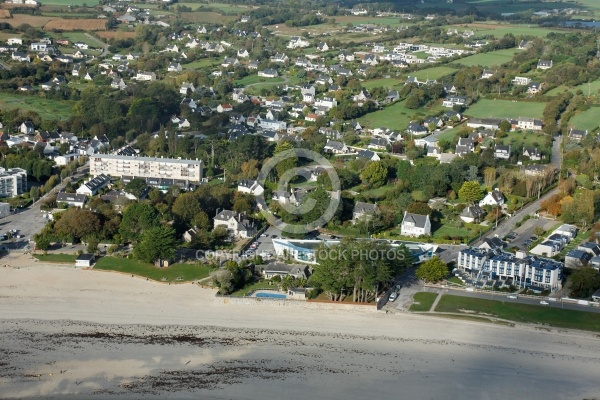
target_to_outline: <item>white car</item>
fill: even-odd
[[[393,302],[397,299],[398,296],[396,292],[392,292],[389,297],[389,299],[392,303]]]
[[[507,298],[510,299],[518,299],[518,296],[516,295],[508,295]]]
[[[539,304],[544,305],[549,305],[549,302],[543,300],[539,302],[541,303]]]

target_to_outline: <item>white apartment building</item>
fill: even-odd
[[[27,191],[27,174],[26,170],[19,168],[12,168],[10,169],[0,168],[0,197],[12,197],[20,195]]]
[[[175,159],[152,157],[144,157],[120,155],[113,155],[95,154],[90,159],[90,175],[95,176],[103,174],[109,175],[115,177],[131,176],[141,178],[160,178],[185,181],[187,182],[200,183],[203,176],[203,162],[200,160],[193,160]]]
[[[499,278],[502,279],[512,278],[515,286],[524,287],[533,287],[554,290],[559,290],[562,286],[561,281],[562,277],[563,263],[550,259],[534,256],[530,256],[520,250],[515,254],[504,252],[498,249],[490,250],[479,248],[467,248],[460,251],[458,255],[457,267],[469,273],[473,276],[479,276],[483,274],[495,279]]]

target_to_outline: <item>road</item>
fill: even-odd
[[[558,189],[554,188],[538,199],[532,202],[499,224],[497,228],[491,230],[486,234],[482,236],[482,239],[497,236],[501,238],[507,235],[507,234],[515,229],[517,222],[520,222],[525,216],[533,214],[538,211],[542,202],[557,193]],[[560,170],[561,156],[561,149],[562,137],[558,137],[553,141],[551,159],[551,165]],[[481,239],[473,245],[477,245],[481,244]]]
[[[85,36],[91,40],[97,43],[103,50],[101,54],[100,53],[99,58],[103,58],[109,54],[108,48],[108,44],[105,43],[94,36],[88,33],[84,33]]]

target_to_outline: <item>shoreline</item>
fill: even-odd
[[[405,313],[380,313],[328,304],[312,304],[308,307],[288,306],[266,301],[259,306],[226,302],[214,296],[215,291],[194,285],[158,285],[153,281],[128,277],[121,274],[96,274],[91,270],[37,264],[0,268],[0,360],[0,385],[3,389],[3,398],[165,398],[211,398],[261,399],[265,397],[299,399],[309,395],[323,399],[359,399],[397,395],[399,386],[409,398],[494,398],[527,394],[525,398],[591,398],[600,396],[600,387],[594,375],[600,365],[600,336],[592,333],[552,328],[550,332],[523,325],[512,327],[472,321],[456,320]]]

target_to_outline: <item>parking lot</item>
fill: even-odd
[[[0,233],[6,234],[11,230],[16,230],[16,234],[21,237],[17,238],[15,237],[2,241],[1,244],[9,249],[20,249],[28,246],[29,242],[33,235],[39,232],[46,225],[47,221],[44,217],[44,213],[40,211],[39,207],[33,207],[25,209],[16,209],[16,212],[0,220]]]
[[[518,228],[513,231],[517,236],[511,240],[506,239],[509,243],[509,247],[513,247],[521,249],[527,250],[531,242],[527,242],[533,237],[533,241],[534,240],[538,239],[534,233],[535,227],[540,227],[547,231],[557,224],[557,221],[541,218],[533,218],[526,221]]]

